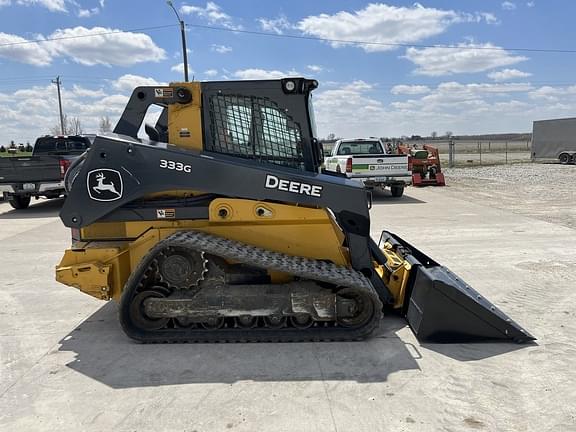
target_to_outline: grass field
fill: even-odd
[[[19,152],[12,154],[13,153],[4,152],[0,152],[0,157],[25,157],[32,156],[32,152]]]

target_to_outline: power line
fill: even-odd
[[[465,50],[506,51],[545,53],[557,53],[572,54],[576,53],[576,49],[531,48],[523,47],[498,47],[476,46],[464,46],[451,44],[447,45],[437,44],[416,44],[384,42],[377,42],[358,40],[351,40],[327,38],[312,36],[270,33],[266,32],[247,30],[233,29],[224,27],[185,23],[185,25],[191,28],[211,30],[260,36],[267,37],[300,40],[308,40],[324,42],[357,45],[414,48],[431,48],[442,49]],[[175,24],[139,28],[124,30],[116,30],[83,35],[67,36],[15,42],[5,43],[0,44],[0,48],[5,47],[30,44],[43,43],[55,41],[94,37],[115,34],[143,32],[174,27],[178,26]]]
[[[429,45],[423,44],[393,43],[377,42],[354,40],[335,39],[310,36],[282,34],[245,30],[239,30],[222,27],[196,24],[186,24],[188,27],[221,31],[279,38],[310,40],[326,42],[361,45],[369,45],[395,47],[416,48],[436,48],[447,49],[470,50],[512,51],[552,53],[576,53],[576,50],[564,49],[551,49],[500,47],[471,47],[455,45],[441,45],[433,44]]]

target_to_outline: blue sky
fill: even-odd
[[[511,50],[506,48],[570,49],[576,31],[571,25],[576,3],[569,1],[492,1],[486,0],[370,3],[365,1],[309,1],[219,0],[174,2],[187,24],[215,26],[226,31],[190,27],[187,33],[192,73],[199,80],[252,79],[299,75],[318,78],[320,85],[314,96],[320,136],[334,133],[340,136],[392,136],[451,131],[457,134],[530,131],[534,119],[574,116],[576,110],[575,53],[547,53]],[[116,121],[134,85],[172,82],[182,77],[180,42],[178,27],[105,35],[98,34],[112,30],[128,30],[175,24],[176,19],[164,0],[0,0],[0,140],[32,140],[57,123],[56,90],[50,79],[62,75],[65,113],[81,119],[85,132],[96,132],[102,115]],[[232,30],[258,31],[273,34],[373,42],[370,46],[243,34]],[[34,44],[20,43],[29,40],[63,37],[67,39]],[[423,48],[441,44],[458,45],[459,49]]]

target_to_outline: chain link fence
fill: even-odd
[[[489,141],[450,139],[452,140],[413,140],[404,143],[412,147],[421,148],[425,145],[430,145],[438,148],[441,161],[444,166],[474,166],[518,163],[531,161],[531,140],[519,141],[497,141],[493,140]]]

